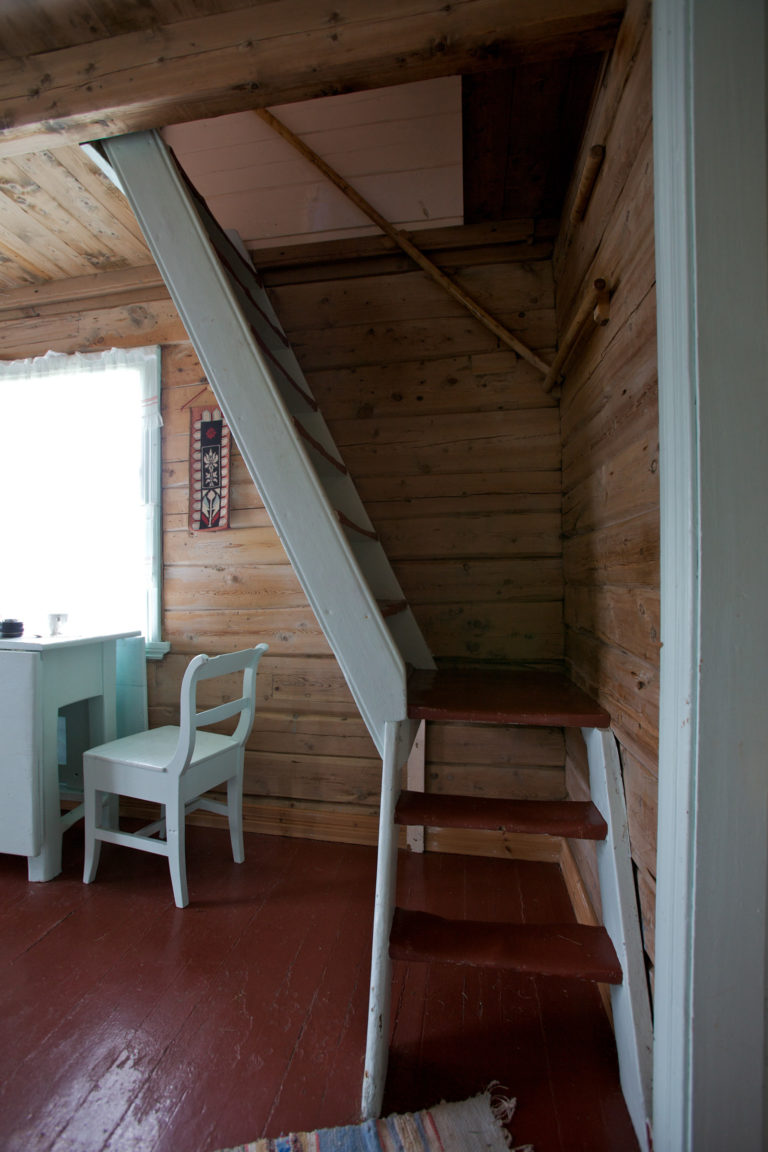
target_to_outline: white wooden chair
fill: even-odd
[[[202,654],[192,659],[185,672],[180,694],[180,725],[160,727],[117,739],[86,751],[83,758],[85,837],[84,883],[94,881],[103,841],[168,856],[176,906],[188,905],[185,854],[185,815],[196,808],[227,815],[234,861],[244,861],[242,810],[244,747],[254,721],[257,665],[268,645],[261,644],[249,650],[213,657]],[[162,804],[165,816],[133,833],[118,830],[117,799],[120,795]],[[197,711],[197,685],[201,681],[243,672],[241,696],[204,710]],[[232,735],[200,730],[240,714]],[[208,799],[202,794],[227,782],[227,804]]]

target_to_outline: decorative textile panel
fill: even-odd
[[[190,479],[189,526],[192,531],[225,529],[229,527],[229,488],[230,432],[219,408],[191,408],[190,443]]]

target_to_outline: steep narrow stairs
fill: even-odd
[[[444,960],[461,963],[513,965],[525,971],[576,976],[610,983],[623,1090],[642,1149],[648,1149],[646,1131],[650,1108],[650,1021],[618,755],[607,714],[564,677],[540,672],[437,671],[432,657],[265,290],[246,252],[220,227],[157,133],[145,132],[102,141],[100,146],[129,200],[221,408],[299,580],[343,672],[383,762],[368,1031],[362,1101],[363,1116],[379,1115],[387,1066],[391,958]],[[605,928],[564,925],[526,927],[446,922],[426,909],[417,912],[394,909],[398,823],[435,826],[500,827],[554,835],[583,836],[596,840]],[[581,727],[589,750],[591,804],[496,801],[432,796],[401,789],[402,771],[422,720],[453,719],[466,722]]]
[[[401,775],[394,764],[383,782],[368,1041],[362,1110],[366,1116],[379,1114],[386,1073],[391,961],[447,963],[509,969],[538,975],[592,980],[610,985],[622,1087],[641,1150],[650,1149],[651,1024],[619,759],[608,713],[562,674],[537,671],[442,670],[412,672],[408,685],[408,718],[413,721],[460,721],[465,723],[580,728],[587,744],[592,799],[588,802],[515,800],[423,792],[400,788]],[[397,825],[499,830],[588,839],[596,842],[604,927],[576,924],[510,924],[446,919],[425,908],[414,910],[395,906],[398,847]]]
[[[339,663],[378,751],[383,754],[385,722],[406,719],[406,666],[434,669],[433,658],[268,296],[245,250],[219,225],[157,132],[142,132],[104,140],[100,145],[131,205],[247,467],[317,619]],[[407,757],[411,725],[398,727],[399,751]]]

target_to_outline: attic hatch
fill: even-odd
[[[545,221],[550,232],[560,213],[603,56],[589,55],[473,74],[447,77],[273,107],[282,121],[340,173],[395,226],[408,232],[468,223],[529,219],[532,233]],[[313,167],[251,111],[168,127],[162,134],[222,227],[235,230],[248,248],[284,247],[312,240],[333,240],[378,234],[378,229]]]

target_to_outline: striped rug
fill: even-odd
[[[363,1122],[359,1125],[321,1130],[310,1133],[293,1133],[275,1138],[263,1138],[221,1152],[508,1152],[512,1147],[511,1138],[503,1125],[514,1113],[515,1101],[493,1096],[487,1092],[465,1101],[439,1104],[423,1111]],[[530,1145],[517,1152],[533,1152]]]

